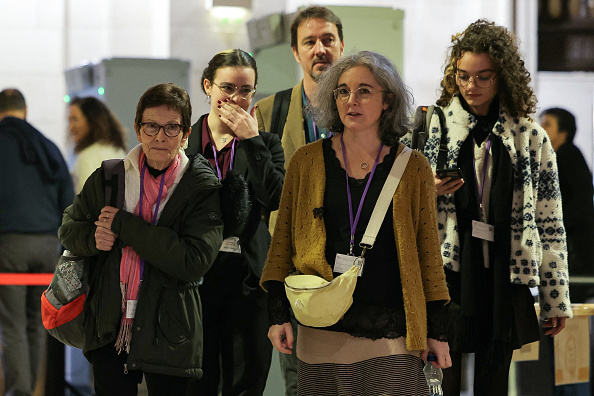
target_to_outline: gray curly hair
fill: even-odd
[[[408,132],[409,115],[412,102],[412,95],[409,89],[404,83],[392,61],[380,54],[369,51],[361,51],[355,54],[343,57],[332,64],[323,74],[318,82],[315,98],[306,110],[312,113],[317,125],[327,128],[334,132],[342,132],[344,127],[339,115],[333,91],[337,87],[340,76],[346,71],[354,67],[361,66],[368,68],[382,88],[384,102],[389,104],[388,109],[383,111],[380,122],[379,137],[383,144],[392,146],[399,142],[399,138]]]

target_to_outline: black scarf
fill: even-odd
[[[502,361],[502,345],[510,344],[512,339],[513,313],[509,276],[509,262],[511,255],[511,215],[513,195],[513,170],[510,158],[500,138],[490,133],[497,119],[498,107],[495,103],[486,117],[478,117],[477,124],[461,147],[458,162],[464,176],[465,185],[455,193],[455,200],[461,259],[460,272],[446,271],[447,280],[453,304],[451,310],[452,318],[448,336],[452,349],[461,352],[487,352],[489,363],[497,367]],[[485,269],[482,245],[483,241],[472,236],[472,220],[480,221],[480,213],[477,188],[473,164],[474,160],[473,145],[475,141],[479,144],[486,138],[491,139],[493,168],[491,186],[488,223],[495,226],[495,241],[489,243],[490,268]]]

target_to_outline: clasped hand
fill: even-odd
[[[95,235],[96,246],[98,250],[107,251],[111,250],[115,242],[117,235],[111,230],[111,226],[115,215],[119,210],[119,209],[109,206],[105,206],[102,210],[97,221],[95,221],[96,228]]]

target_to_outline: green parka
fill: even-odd
[[[121,298],[119,272],[122,248],[129,244],[145,261],[144,275],[138,298],[129,356],[126,365],[128,369],[185,377],[202,377],[202,316],[198,286],[199,280],[207,272],[218,253],[222,240],[223,224],[219,200],[220,183],[206,160],[201,155],[190,159],[189,166],[164,207],[157,224],[153,225],[141,218],[123,210],[118,211],[113,220],[112,230],[118,237],[112,251],[102,252],[95,247],[95,223],[104,204],[103,178],[100,168],[90,176],[81,192],[64,214],[59,236],[64,247],[79,256],[94,257],[95,263],[91,271],[91,289],[85,305],[85,353],[116,341],[121,319]]]

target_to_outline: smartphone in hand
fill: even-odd
[[[462,172],[461,172],[460,168],[446,168],[444,169],[437,169],[436,172],[438,178],[442,179],[446,177],[450,177],[451,179],[449,180],[456,180],[462,178],[463,178]]]

